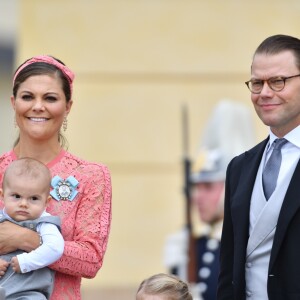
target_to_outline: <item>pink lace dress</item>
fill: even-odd
[[[97,163],[90,163],[75,156],[66,151],[62,150],[60,154],[51,162],[47,165],[51,172],[53,177],[58,176],[62,181],[71,178],[79,183],[73,189],[75,195],[74,199],[59,199],[59,197],[53,197],[47,209],[48,212],[61,218],[62,226],[62,232],[65,242],[64,254],[59,260],[49,267],[56,271],[54,289],[51,300],[77,300],[81,299],[80,287],[81,283],[81,277],[88,278],[93,278],[101,267],[106,249],[109,235],[111,219],[111,182],[109,170],[104,165]],[[14,152],[10,151],[0,157],[0,187],[2,184],[3,174],[6,168],[11,162],[17,158]],[[4,207],[1,200],[0,208]]]

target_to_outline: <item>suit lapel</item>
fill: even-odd
[[[279,250],[282,243],[288,226],[290,222],[294,215],[300,207],[299,187],[300,177],[300,160],[298,162],[287,191],[283,202],[279,216],[276,230],[274,238],[273,244],[270,261],[270,268],[271,268],[277,256]]]
[[[283,188],[276,191],[276,194],[273,193],[271,197],[268,201],[264,206],[260,211],[253,228],[248,241],[247,250],[247,256],[251,255],[252,252],[260,245],[263,240],[265,240],[276,227],[279,214],[282,205],[282,201],[278,200],[284,198],[286,191],[287,190]]]
[[[232,203],[232,207],[233,221],[235,228],[237,228],[236,235],[236,243],[240,245],[245,245],[241,249],[246,249],[248,241],[249,233],[249,214],[252,192],[260,162],[268,139],[266,139],[255,147],[249,151],[245,153],[245,158],[243,164],[237,189]]]

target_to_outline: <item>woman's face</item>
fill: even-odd
[[[20,138],[32,139],[38,141],[54,140],[58,141],[59,132],[64,119],[68,114],[72,105],[72,101],[67,102],[62,87],[61,79],[54,75],[38,75],[30,77],[20,84],[16,97],[12,96],[10,100],[15,111],[16,122],[20,130]]]

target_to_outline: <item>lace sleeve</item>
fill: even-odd
[[[111,180],[109,171],[105,166],[96,164],[97,170],[93,167],[93,172],[89,171],[86,175],[86,184],[82,191],[83,195],[80,201],[76,215],[76,220],[64,225],[73,226],[73,241],[65,240],[65,247],[63,256],[55,263],[51,265],[51,268],[60,272],[76,276],[81,276],[87,278],[93,278],[102,265],[107,245],[110,228],[111,218]]]

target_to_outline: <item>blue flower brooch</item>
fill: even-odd
[[[75,198],[78,193],[76,189],[79,183],[73,176],[70,176],[66,179],[65,180],[58,176],[56,176],[52,178],[51,185],[53,189],[50,193],[53,198],[58,201],[63,200],[67,200],[71,201]]]

